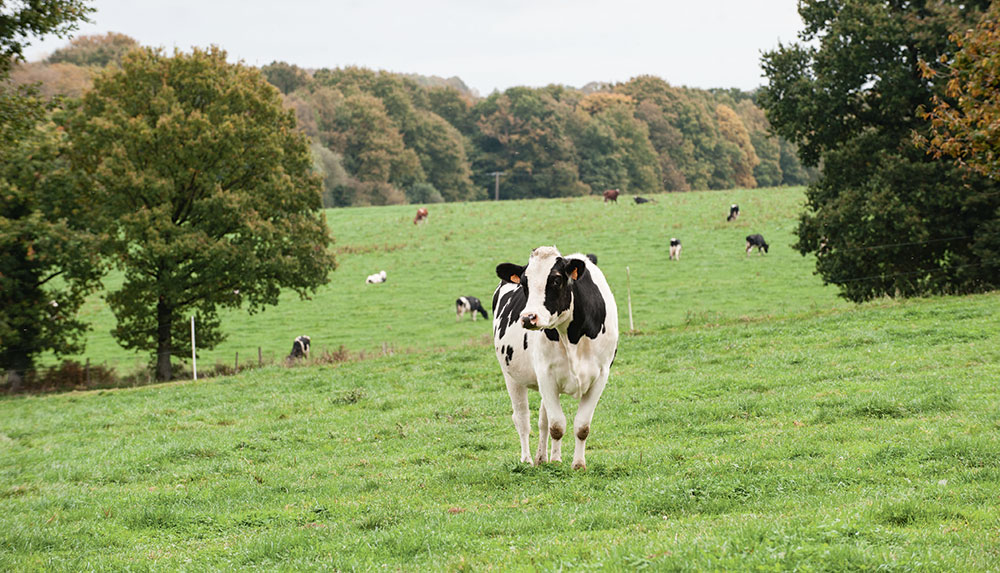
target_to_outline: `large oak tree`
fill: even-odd
[[[108,230],[115,263],[124,273],[124,285],[106,297],[118,321],[113,334],[125,348],[153,351],[159,381],[172,378],[171,355],[188,336],[188,316],[196,316],[198,345],[209,349],[222,340],[217,308],[247,305],[252,312],[277,303],[281,288],[291,289],[304,297],[325,282],[335,262],[327,250],[331,239],[320,210],[320,183],[314,173],[307,139],[296,130],[293,112],[283,109],[278,90],[269,84],[258,69],[227,63],[225,51],[214,48],[170,55],[146,48],[124,56],[121,69],[107,69],[65,121],[75,164],[87,181],[84,190],[97,227]]]
[[[799,145],[800,158],[809,165],[822,165],[822,177],[807,190],[807,208],[797,228],[797,251],[817,254],[817,271],[826,282],[838,285],[842,296],[857,302],[877,297],[977,291],[1000,287],[1000,272],[994,258],[984,256],[994,238],[1000,202],[1000,184],[964,171],[949,162],[933,159],[914,143],[914,134],[926,134],[930,125],[917,111],[943,92],[943,81],[923,78],[920,62],[947,59],[955,47],[948,34],[974,24],[989,1],[801,0],[799,10],[805,24],[801,43],[782,47],[764,55],[763,64],[769,83],[758,98],[776,132]]]

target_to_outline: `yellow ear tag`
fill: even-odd
[[[511,275],[510,280],[513,283],[518,284],[520,283],[520,279],[518,275]]]

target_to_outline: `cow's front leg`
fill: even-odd
[[[527,389],[523,386],[512,381],[505,374],[505,381],[512,405],[512,419],[519,436],[521,453],[520,452],[520,462],[531,463],[529,436],[530,433],[529,408]]]
[[[552,441],[550,461],[561,461],[561,440],[566,430],[566,418],[563,412],[560,404],[558,391],[553,384],[544,386],[540,383],[540,391],[542,394],[542,406],[545,408],[548,420],[547,428]]]
[[[548,460],[548,438],[549,436],[547,414],[543,400],[539,407],[538,427],[539,431],[539,439],[538,446],[534,460],[534,466],[540,465]]]
[[[576,439],[572,469],[586,469],[585,454],[585,447],[595,409],[608,379],[609,369],[603,369],[590,387],[587,393],[582,396],[574,422],[574,432]]]

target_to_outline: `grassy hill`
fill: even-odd
[[[652,331],[676,325],[746,318],[758,319],[849,306],[812,274],[813,261],[791,250],[792,230],[804,199],[801,187],[660,195],[654,204],[636,205],[626,196],[617,204],[604,204],[599,198],[446,204],[431,205],[429,223],[413,226],[414,207],[346,208],[325,212],[334,236],[339,267],[311,300],[302,301],[293,295],[283,297],[279,305],[252,316],[241,310],[224,314],[223,325],[230,338],[214,350],[198,352],[201,369],[218,363],[232,365],[238,352],[242,363],[257,358],[259,346],[265,358],[276,360],[288,354],[295,336],[309,334],[315,350],[345,348],[352,353],[436,349],[489,342],[490,326],[484,322],[455,324],[454,303],[458,296],[472,295],[488,302],[497,283],[494,268],[503,261],[525,263],[532,248],[553,243],[565,253],[594,252],[619,299],[620,323],[627,328],[626,267],[630,267],[634,323],[637,330]],[[94,326],[84,356],[128,373],[149,363],[148,354],[123,351],[110,336],[114,318],[101,298],[94,296],[82,312]],[[770,255],[746,257],[743,249],[746,235],[761,232],[771,245]],[[680,237],[684,248],[680,263],[668,261],[669,238]],[[384,268],[389,280],[382,285],[365,285],[364,278]],[[734,223],[726,223],[729,204],[739,202],[743,215]],[[190,346],[183,342],[177,354],[190,358]],[[112,289],[121,278],[111,277],[105,283]]]
[[[871,570],[992,571],[1000,560],[1000,388],[1000,293],[848,306],[811,276],[811,264],[787,248],[801,191],[779,190],[663,196],[655,206],[604,205],[594,200],[433,206],[430,225],[414,228],[409,209],[357,209],[329,213],[343,255],[333,283],[312,301],[279,306],[286,320],[313,321],[281,333],[273,352],[284,353],[295,333],[309,333],[323,345],[374,348],[383,341],[412,352],[329,365],[261,368],[230,377],[136,388],[0,399],[0,570],[441,569]],[[484,322],[456,324],[451,305],[458,293],[489,297],[496,261],[525,261],[530,247],[554,242],[563,249],[598,253],[627,321],[623,268],[631,266],[636,335],[624,336],[588,442],[588,470],[574,473],[566,462],[534,468],[521,465],[509,405]],[[741,240],[750,231],[763,233],[773,245],[770,256],[745,258]],[[270,330],[235,314],[226,325],[247,339]],[[666,240],[680,237],[686,246],[680,263],[666,261]],[[739,201],[745,215],[732,228],[723,221],[729,201]],[[364,276],[384,267],[390,282],[365,288]],[[570,418],[576,403],[564,401]]]

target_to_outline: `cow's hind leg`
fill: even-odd
[[[505,381],[512,405],[512,419],[519,436],[520,444],[520,462],[531,463],[529,438],[530,430],[530,416],[527,389],[523,386],[512,381],[505,374]]]
[[[586,469],[585,454],[585,444],[590,432],[590,428],[594,412],[607,381],[609,374],[609,369],[603,369],[590,387],[587,393],[582,396],[574,422],[573,428],[576,440],[572,468],[577,469]]]

